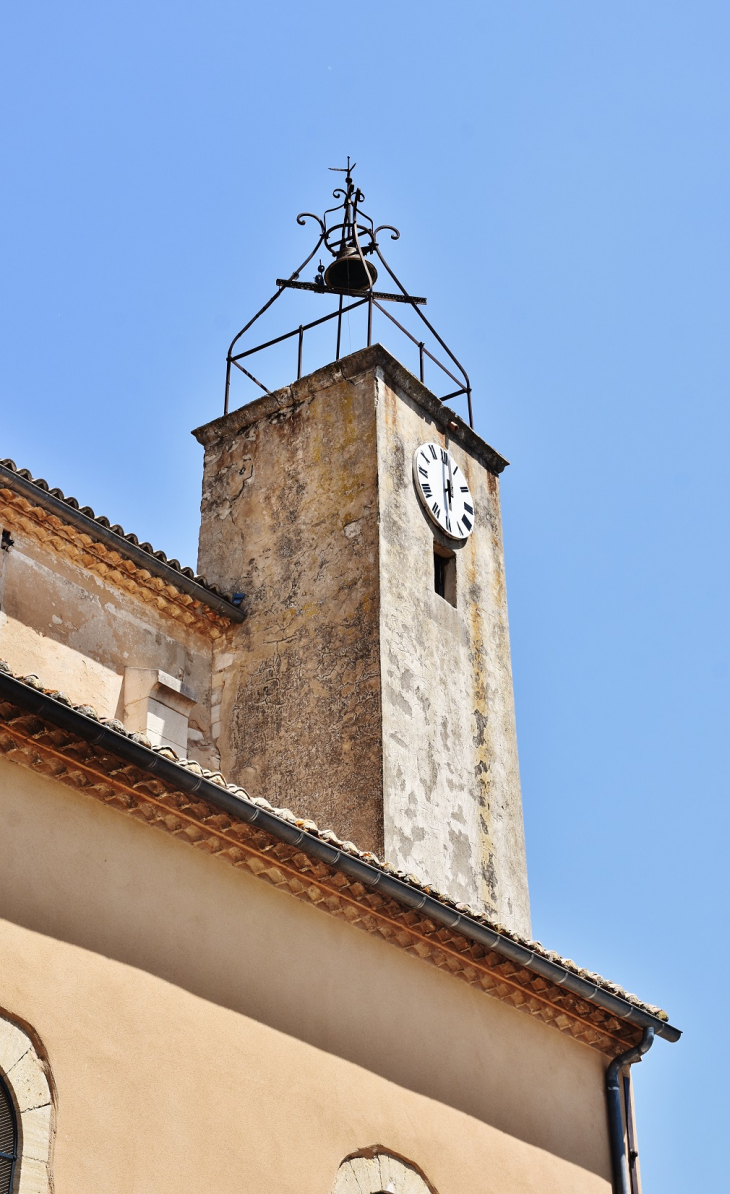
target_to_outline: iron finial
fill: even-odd
[[[228,413],[232,366],[237,368],[266,393],[272,392],[242,364],[244,359],[293,337],[298,340],[298,377],[302,376],[303,338],[305,332],[332,319],[337,319],[336,360],[340,358],[342,316],[362,306],[367,306],[367,346],[372,344],[373,315],[375,308],[418,348],[420,379],[424,382],[424,359],[428,358],[458,387],[440,400],[466,396],[470,423],[473,427],[470,382],[465,370],[420,309],[427,300],[408,293],[384,257],[377,239],[379,233],[389,232],[391,240],[399,240],[400,232],[391,225],[375,226],[373,219],[362,210],[366,195],[353,182],[352,173],[356,165],[347,155],[347,167],[329,167],[331,172],[346,173],[345,185],[334,188],[333,196],[338,202],[320,217],[311,212],[301,212],[296,222],[303,227],[307,220],[313,220],[319,229],[318,241],[300,266],[287,279],[277,279],[277,291],[233,339],[228,351],[224,411]],[[285,289],[297,289],[337,297],[338,307],[331,313],[248,350],[233,352],[241,338],[281,295]],[[414,311],[451,362],[451,369],[389,313],[382,302],[407,304]],[[372,259],[375,255],[395,285],[398,293],[374,291],[378,271]],[[321,259],[313,281],[300,281],[301,273],[319,253],[329,252],[332,259],[326,268]],[[344,297],[353,297],[356,301],[344,307]]]

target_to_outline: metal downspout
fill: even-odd
[[[606,1071],[606,1087],[614,1194],[638,1194],[638,1188],[632,1178],[636,1155],[632,1150],[629,1160],[631,1174],[627,1165],[620,1081],[621,1070],[641,1060],[643,1056],[652,1046],[655,1035],[654,1027],[645,1027],[641,1042],[630,1050],[616,1057],[609,1065]],[[629,1118],[630,1110],[627,1104],[626,1109],[627,1128],[630,1134]]]

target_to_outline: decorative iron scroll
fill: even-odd
[[[347,168],[330,168],[346,174],[345,186],[334,188],[333,197],[341,202],[326,210],[322,218],[310,212],[299,213],[297,223],[303,226],[312,219],[318,227],[318,238],[312,250],[298,268],[286,279],[276,279],[277,291],[234,337],[227,354],[224,413],[228,413],[229,407],[232,366],[240,371],[265,393],[271,392],[242,362],[256,354],[295,337],[298,342],[298,380],[302,375],[304,332],[336,319],[336,361],[341,358],[342,316],[367,305],[367,346],[372,345],[373,311],[377,308],[419,351],[419,380],[424,381],[426,357],[458,387],[442,397],[441,402],[466,395],[469,423],[473,427],[471,385],[466,371],[420,309],[426,302],[425,298],[409,294],[384,257],[378,239],[380,233],[389,233],[392,241],[399,240],[400,232],[390,225],[375,226],[373,220],[363,211],[364,193],[353,183],[352,172],[355,167],[348,158]],[[241,340],[256,322],[288,288],[333,296],[338,299],[337,310],[244,351],[235,351]],[[410,305],[448,358],[455,373],[414,336],[383,305],[384,301]],[[299,276],[320,251],[330,254],[333,259],[326,268],[321,261],[312,282],[302,281]],[[395,293],[373,289],[379,273],[372,258],[377,258],[398,289]],[[345,306],[346,297],[356,300]]]

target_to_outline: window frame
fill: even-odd
[[[18,1194],[28,1186],[36,1194],[53,1194],[52,1158],[55,1129],[55,1086],[49,1061],[42,1043],[29,1025],[3,1009],[0,1013],[0,1078],[14,1114],[14,1139],[15,1157],[11,1160],[12,1178],[11,1194]]]
[[[19,1154],[19,1117],[12,1089],[10,1085],[2,1072],[0,1072],[0,1093],[7,1101],[11,1114],[13,1134],[12,1145],[12,1154],[0,1150],[0,1159],[10,1161],[9,1181],[7,1187],[7,1194],[13,1194]],[[0,1194],[6,1194],[3,1190]]]

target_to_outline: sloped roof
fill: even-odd
[[[231,621],[243,621],[243,615],[231,598],[188,567],[184,567],[175,559],[168,558],[164,551],[156,550],[147,542],[140,543],[136,535],[127,532],[118,524],[112,525],[109,519],[102,515],[97,515],[89,505],[81,507],[77,499],[67,496],[58,488],[51,488],[43,478],[34,478],[29,470],[20,468],[8,457],[0,460],[0,491],[7,489],[84,533],[130,560],[135,566],[158,577]]]
[[[286,808],[276,808],[192,760],[179,758],[170,747],[152,747],[144,735],[128,731],[119,720],[101,718],[90,705],[74,705],[62,692],[45,689],[36,675],[18,677],[0,660],[0,752],[75,786],[110,804],[119,786],[126,792],[120,807],[240,866],[244,861],[251,871],[336,914],[344,916],[474,983],[603,1051],[617,1053],[634,1041],[639,1030],[649,1025],[670,1042],[680,1039],[664,1011],[535,941],[529,941],[411,875],[396,870],[386,862]],[[52,762],[45,760],[43,722],[59,728],[48,747]],[[338,905],[344,897],[366,909],[356,917]],[[120,778],[119,757],[134,774]],[[68,772],[58,768],[65,751],[71,761]],[[88,743],[88,757],[82,759],[78,743]]]

